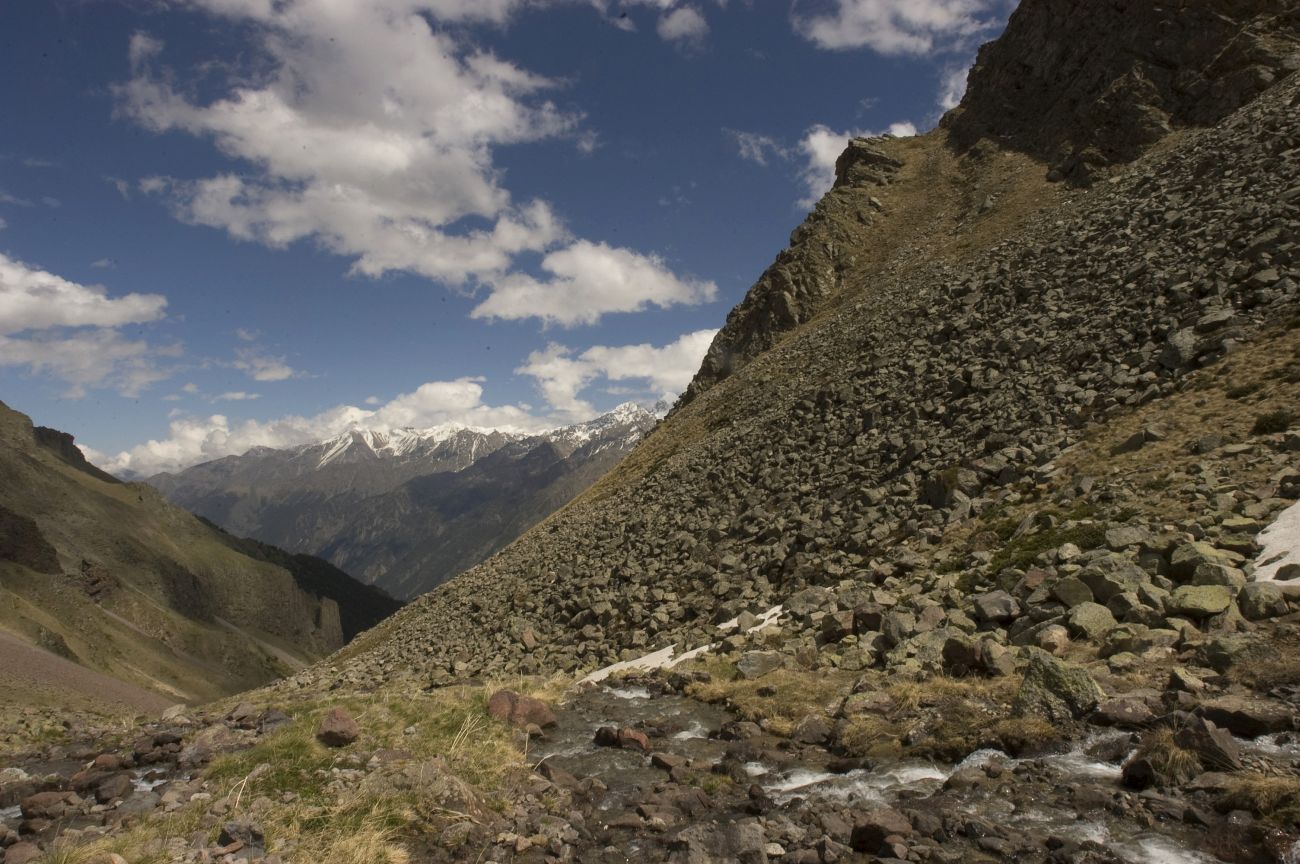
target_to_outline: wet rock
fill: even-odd
[[[859,816],[855,821],[851,836],[850,845],[855,851],[873,855],[880,853],[888,838],[895,836],[906,838],[912,834],[912,826],[908,817],[899,811],[889,807],[878,807]]]
[[[1175,733],[1174,740],[1177,745],[1197,753],[1206,767],[1221,770],[1240,770],[1242,766],[1239,755],[1239,749],[1235,740],[1228,731],[1221,729],[1214,723],[1201,717],[1189,717]]]
[[[134,789],[130,775],[125,773],[119,773],[110,776],[99,783],[95,790],[95,799],[102,804],[106,804],[116,799],[124,799],[130,796]]]
[[[324,745],[330,747],[343,747],[355,742],[360,735],[360,728],[349,712],[344,707],[335,707],[324,716],[315,737]]]
[[[1296,713],[1285,703],[1229,695],[1203,703],[1198,712],[1206,719],[1240,737],[1253,738],[1262,735],[1294,730],[1296,724]]]
[[[265,838],[263,832],[256,824],[245,821],[232,821],[224,824],[218,838],[217,842],[221,850],[226,850],[220,854],[233,855],[235,860],[251,861],[257,859],[262,859],[266,857]]]
[[[1103,701],[1097,708],[1090,719],[1099,725],[1136,729],[1147,727],[1155,718],[1154,712],[1144,700],[1136,698],[1116,698]]]
[[[598,728],[593,739],[594,743],[598,746],[637,750],[648,753],[651,749],[648,737],[644,732],[626,727],[622,728],[607,726]]]
[[[542,729],[553,727],[556,723],[555,715],[551,708],[542,701],[532,697],[524,696],[508,690],[501,690],[492,694],[488,701],[487,708],[488,714],[494,718],[511,724],[520,728],[525,728],[532,723]]]
[[[22,816],[29,820],[40,819],[57,820],[80,804],[80,798],[74,793],[70,792],[48,791],[34,794],[24,799],[21,803],[20,808]]]
[[[1013,710],[1018,716],[1035,714],[1056,722],[1065,722],[1083,717],[1095,709],[1105,694],[1084,668],[1058,659],[1040,650],[1026,649],[1032,652],[1019,690],[1014,701]]]

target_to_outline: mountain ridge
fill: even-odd
[[[338,566],[403,598],[415,596],[492,553],[599,477],[657,421],[653,411],[630,401],[587,421],[531,435],[447,424],[426,429],[371,430],[355,428],[323,441],[282,450],[263,448],[193,466],[179,473],[156,475],[147,480],[173,501],[233,533],[253,537],[293,551],[323,555]],[[541,462],[545,469],[524,469]]]

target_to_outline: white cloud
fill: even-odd
[[[39,330],[57,327],[116,327],[128,324],[151,322],[163,317],[167,302],[164,296],[153,294],[129,294],[110,299],[102,286],[84,286],[31,266],[0,253],[0,334],[12,334],[28,330]]]
[[[670,398],[683,390],[697,370],[717,330],[700,330],[682,336],[672,343],[658,348],[648,344],[612,347],[596,345],[576,355],[566,346],[553,343],[543,350],[531,353],[525,364],[514,371],[535,378],[539,390],[558,416],[579,420],[595,413],[592,404],[581,397],[582,392],[598,380],[615,381],[643,381],[657,398]]]
[[[807,130],[799,145],[799,149],[806,161],[800,172],[800,180],[806,189],[806,196],[799,201],[799,206],[805,208],[812,207],[832,186],[835,176],[835,163],[846,147],[850,139],[868,134],[861,130],[838,132],[824,125],[817,125]]]
[[[303,374],[286,363],[286,358],[272,356],[264,353],[259,349],[251,347],[236,349],[236,360],[232,363],[233,367],[242,371],[254,380],[264,382],[283,381]]]
[[[709,32],[709,25],[703,15],[695,7],[683,6],[665,13],[657,22],[657,32],[662,39],[670,42],[699,44]]]
[[[733,130],[726,130],[727,134],[735,141],[739,154],[742,159],[766,166],[771,158],[788,158],[788,153],[784,147],[772,137],[756,133]]]
[[[7,228],[8,224],[6,220],[0,217],[0,230]]]
[[[939,101],[940,108],[945,112],[957,106],[965,95],[969,66],[949,70],[942,76],[940,84]]]
[[[835,177],[835,163],[847,146],[850,139],[857,137],[872,137],[875,133],[859,130],[839,132],[820,124],[807,130],[798,148],[806,161],[800,171],[799,177],[806,190],[806,195],[798,203],[800,207],[810,208],[832,187]],[[898,137],[909,137],[918,133],[915,124],[904,121],[891,124],[888,129],[888,134]]]
[[[254,329],[248,328],[238,328],[235,332],[236,337],[241,341],[248,342],[256,341],[260,336],[260,332]]]
[[[132,397],[151,384],[168,376],[158,358],[175,356],[179,349],[123,338],[116,327],[153,322],[164,317],[167,300],[162,295],[133,293],[110,299],[104,287],[81,285],[0,253],[0,365],[23,367],[33,374],[53,376],[69,384],[68,396],[81,397],[89,388],[110,387]]]
[[[97,269],[112,269],[117,265],[113,259],[105,257],[93,261],[90,266]]]
[[[248,401],[260,399],[261,395],[257,393],[251,393],[244,391],[229,391],[213,397],[213,401]]]
[[[662,259],[599,243],[582,240],[546,255],[540,266],[551,276],[543,281],[525,274],[513,274],[495,281],[488,297],[472,310],[472,318],[514,319],[539,318],[545,323],[567,326],[593,323],[607,313],[639,311],[653,305],[664,308],[679,304],[693,305],[714,300],[717,289],[713,282],[676,277],[665,265]]]
[[[197,101],[175,71],[162,66],[166,53],[158,40],[141,33],[131,40],[132,78],[115,89],[122,112],[156,132],[177,131],[212,140],[240,169],[197,179],[150,177],[139,182],[141,192],[164,197],[180,220],[221,229],[236,238],[280,248],[305,240],[351,260],[353,273],[376,278],[389,271],[406,271],[451,285],[496,287],[518,281],[517,258],[526,253],[563,254],[574,239],[546,201],[514,201],[493,158],[494,148],[555,137],[572,137],[580,152],[590,152],[598,142],[577,114],[560,109],[546,96],[561,85],[474,46],[464,28],[443,26],[455,22],[503,22],[526,0],[376,0],[362,4],[323,0],[194,0],[202,9],[253,24],[261,54],[258,71],[231,71],[225,90],[213,101]],[[683,38],[692,31],[691,18],[671,15],[670,32]]]
[[[794,29],[820,48],[832,50],[867,48],[885,55],[928,55],[958,49],[988,35],[1004,21],[1008,5],[1007,0],[825,0],[814,4],[818,11],[808,15],[796,10],[793,14]]]
[[[171,374],[159,362],[158,358],[175,356],[179,349],[154,346],[144,341],[127,339],[113,329],[96,329],[59,335],[43,332],[28,338],[14,338],[0,334],[0,366],[14,366],[26,368],[33,374],[53,376],[67,383],[66,398],[81,398],[90,389],[111,388],[128,397],[135,397],[152,384],[165,379]]]
[[[264,421],[250,420],[232,423],[226,415],[180,416],[170,422],[166,438],[151,440],[96,463],[109,471],[147,476],[163,471],[175,471],[196,463],[240,453],[258,446],[285,448],[321,441],[357,427],[384,430],[406,427],[423,428],[448,423],[500,429],[517,432],[536,432],[554,425],[531,415],[520,406],[489,406],[482,402],[482,382],[469,377],[450,381],[430,382],[372,411],[344,404],[309,417],[292,415]]]

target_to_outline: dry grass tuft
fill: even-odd
[[[1300,777],[1286,776],[1246,775],[1236,780],[1230,789],[1223,795],[1220,804],[1228,809],[1246,810],[1275,825],[1290,829],[1300,826]]]
[[[1169,727],[1159,727],[1146,732],[1134,757],[1147,760],[1160,778],[1166,783],[1177,784],[1188,782],[1203,771],[1204,767],[1197,753],[1193,750],[1182,747],[1176,742],[1176,731]]]

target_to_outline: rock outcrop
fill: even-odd
[[[983,47],[969,76],[967,95],[941,124],[964,147],[986,137],[1047,162],[1051,177],[1086,185],[1109,166],[1129,162],[1176,128],[1211,126],[1300,67],[1300,6],[1292,0],[1129,0],[1097,3],[1089,0],[1024,0],[1013,14],[1002,38]]]

